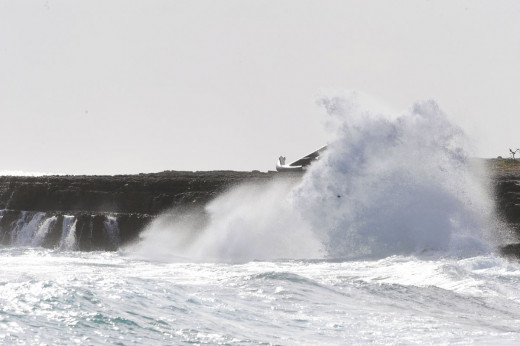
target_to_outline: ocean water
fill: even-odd
[[[452,123],[433,101],[419,102],[402,114],[390,114],[373,110],[358,94],[320,100],[327,114],[326,125],[330,130],[329,148],[301,180],[279,179],[263,185],[245,184],[225,192],[207,205],[203,217],[194,210],[172,210],[156,218],[135,243],[126,245],[113,252],[76,252],[75,217],[65,217],[60,245],[55,249],[40,248],[42,236],[54,220],[39,214],[25,214],[10,234],[11,245],[0,249],[0,342],[4,344],[257,344],[270,345],[405,344],[518,344],[520,340],[520,263],[497,256],[496,248],[516,238],[496,217],[485,171],[469,159],[471,146],[462,130]],[[117,242],[117,216],[108,216],[105,223],[113,241]]]
[[[251,344],[321,345],[332,344],[453,344],[484,343],[517,344],[520,340],[520,266],[491,254],[459,259],[422,256],[392,256],[377,260],[353,260],[347,261],[305,260],[254,261],[239,264],[221,263],[167,263],[134,259],[121,252],[84,253],[32,248],[5,248],[0,250],[2,277],[0,281],[0,341],[4,344]]]

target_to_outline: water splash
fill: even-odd
[[[139,257],[150,258],[163,261],[180,260],[240,262],[257,259],[310,258],[322,257],[322,247],[298,215],[292,209],[286,198],[296,181],[289,179],[283,179],[264,184],[243,184],[219,196],[206,206],[205,210],[184,212],[175,211],[157,218],[141,235],[141,241],[126,249],[131,253]]]
[[[10,242],[11,244],[15,244],[17,242],[18,234],[24,227],[28,222],[28,217],[30,213],[26,211],[22,211],[19,219],[15,221],[12,225],[12,229],[10,233]]]
[[[12,236],[14,239],[13,243],[19,246],[25,246],[31,244],[35,231],[39,226],[41,222],[45,215],[45,213],[40,212],[34,213],[31,217],[30,213],[25,212],[22,218],[18,221],[16,226],[12,233]]]
[[[116,250],[120,242],[118,215],[104,215],[88,214],[62,215],[61,213],[7,210],[0,210],[0,240],[3,245],[12,246],[50,247],[67,251],[74,250]]]
[[[114,216],[107,216],[105,222],[104,220],[104,225],[105,231],[111,245],[113,245],[116,249],[119,245],[119,228],[117,218]],[[91,222],[90,227],[91,227],[90,231],[92,232],[92,228],[93,226]]]
[[[42,246],[44,242],[45,238],[51,229],[53,228],[57,221],[57,217],[56,216],[47,217],[44,221],[35,232],[33,237],[31,240],[31,246]]]
[[[370,110],[357,95],[341,98],[325,98],[321,102],[328,114],[327,127],[330,131],[329,147],[321,160],[312,166],[300,182],[281,181],[261,186],[248,185],[236,188],[217,198],[206,208],[207,222],[199,228],[188,222],[169,222],[163,219],[153,224],[142,236],[142,242],[132,249],[133,253],[155,257],[162,251],[162,259],[168,256],[175,260],[182,258],[201,260],[243,261],[257,259],[294,258],[350,258],[360,256],[383,257],[396,254],[410,254],[431,251],[465,256],[488,250],[488,245],[483,239],[492,219],[492,203],[484,186],[472,170],[469,162],[467,139],[462,130],[450,122],[434,101],[419,102],[408,111],[400,115],[377,113]]]
[[[467,151],[467,139],[461,129],[450,122],[434,101],[426,101],[415,104],[410,111],[396,118],[370,112],[353,98],[344,99],[340,98],[322,100],[334,125],[333,140],[323,159],[311,168],[300,186],[293,191],[292,199],[294,207],[302,213],[326,247],[330,257],[347,257],[365,255],[380,257],[395,254],[406,254],[429,250],[457,253],[485,251],[486,245],[482,240],[486,229],[490,227],[492,204],[484,187],[471,169]]]
[[[77,221],[74,216],[66,215],[63,218],[62,233],[59,248],[62,250],[77,250],[76,235],[76,229]]]

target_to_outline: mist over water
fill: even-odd
[[[326,126],[330,130],[329,149],[302,177],[279,173],[270,183],[238,185],[217,197],[202,209],[172,210],[155,219],[138,242],[118,251],[76,251],[81,240],[99,231],[116,249],[120,231],[117,215],[92,216],[52,215],[43,212],[0,210],[0,217],[10,228],[8,246],[0,246],[0,344],[9,344],[247,344],[315,345],[330,344],[518,344],[520,325],[520,265],[489,252],[494,246],[495,225],[492,202],[468,153],[465,134],[452,124],[433,101],[420,102],[399,115],[378,111],[355,95],[341,98],[325,98],[321,102],[327,114]],[[55,249],[43,248],[50,233],[54,237]]]
[[[293,206],[304,215],[315,233],[326,246],[328,257],[347,257],[366,255],[379,257],[397,254],[408,254],[423,251],[445,251],[462,255],[486,250],[487,246],[482,240],[491,225],[493,205],[485,187],[474,167],[470,166],[467,139],[461,129],[450,122],[433,100],[416,103],[408,112],[397,117],[372,112],[354,98],[346,99],[338,98],[321,100],[330,118],[333,139],[323,159],[312,167],[300,185],[292,191]]]
[[[322,243],[316,238],[303,218],[292,206],[288,197],[297,182],[291,179],[282,179],[266,184],[245,184],[237,187],[218,197],[206,206],[205,215],[198,210],[181,212],[174,210],[170,213],[159,217],[141,234],[141,241],[128,249],[135,255],[164,261],[181,260],[240,262],[258,259],[287,259],[320,258],[324,256]]]
[[[434,101],[418,102],[408,111],[398,116],[374,111],[356,93],[345,97],[325,98],[320,101],[327,113],[326,125],[330,132],[329,147],[320,160],[313,164],[302,180],[280,179],[263,186],[247,185],[238,187],[218,197],[206,207],[206,217],[187,217],[181,213],[174,213],[158,218],[142,235],[141,242],[129,249],[132,254],[164,260],[240,261],[303,258],[347,259],[366,256],[378,258],[399,254],[439,253],[458,256],[466,256],[489,251],[491,247],[486,234],[493,225],[493,205],[485,185],[469,161],[468,142],[462,130],[450,122]]]

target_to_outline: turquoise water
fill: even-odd
[[[520,266],[490,254],[466,258],[396,256],[370,261],[255,261],[238,264],[210,263],[167,263],[142,260],[123,252],[67,252],[34,248],[2,248],[0,252],[0,341],[5,344],[192,344],[325,344],[402,343],[411,344],[434,343],[520,343]]]
[[[516,238],[496,217],[486,174],[469,164],[465,135],[430,101],[417,103],[402,116],[384,116],[357,105],[356,100],[335,98],[322,101],[329,114],[332,132],[329,148],[320,160],[312,165],[301,181],[274,181],[267,184],[244,184],[224,192],[205,206],[204,223],[176,209],[155,218],[134,244],[126,244],[116,252],[80,252],[76,250],[76,222],[73,216],[64,216],[60,244],[53,250],[39,248],[54,217],[25,211],[9,232],[11,247],[0,248],[0,342],[7,344],[149,344],[263,344],[299,345],[402,344],[520,344],[520,264],[498,257],[492,250]],[[116,216],[110,216],[105,225],[111,239],[119,236]]]

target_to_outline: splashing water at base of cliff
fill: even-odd
[[[211,263],[166,263],[137,260],[118,252],[74,252],[25,248],[0,248],[0,344],[50,344],[54,345],[87,344],[235,344],[240,345],[263,344],[293,345],[398,344],[517,344],[520,340],[520,297],[518,293],[520,282],[520,266],[492,255],[485,255],[461,259],[396,256],[367,261],[254,261],[241,264]]]
[[[18,223],[13,224],[11,247],[0,247],[0,343],[5,344],[270,344],[297,345],[366,344],[517,344],[520,340],[520,266],[491,253],[497,233],[486,189],[470,166],[463,133],[446,119],[433,102],[419,103],[402,116],[387,116],[365,110],[355,97],[322,100],[329,115],[331,137],[328,151],[302,178],[285,176],[265,185],[245,184],[220,195],[203,210],[172,211],[156,219],[143,234],[140,242],[116,252],[73,252],[77,240],[98,230],[114,243],[120,231],[115,217],[108,215],[97,219],[64,215],[50,217],[38,212],[23,212]],[[38,247],[51,233],[62,247],[51,250]],[[13,218],[7,211],[0,211],[3,221]]]
[[[240,186],[215,199],[206,209],[208,219],[205,224],[195,226],[189,222],[168,221],[168,215],[160,219],[142,234],[142,242],[130,251],[139,256],[174,260],[239,261],[290,258],[355,258],[361,256],[379,258],[390,255],[419,253],[425,251],[462,256],[489,251],[493,247],[488,232],[493,226],[493,206],[485,185],[468,159],[466,138],[463,132],[449,121],[433,100],[417,103],[410,111],[397,117],[371,112],[354,94],[347,98],[325,99],[321,101],[328,113],[328,126],[331,130],[331,139],[327,150],[319,161],[312,165],[301,181],[287,179],[260,186]]]
[[[374,114],[349,99],[325,99],[323,103],[331,116],[335,136],[325,157],[312,168],[303,181],[293,192],[293,206],[304,215],[314,231],[326,246],[330,257],[344,257],[367,255],[379,257],[397,254],[408,254],[426,250],[448,252],[460,255],[486,250],[488,245],[483,241],[492,221],[493,206],[483,182],[469,162],[466,139],[462,131],[451,123],[433,101],[419,102],[408,113],[392,119],[379,114]]]

